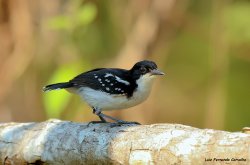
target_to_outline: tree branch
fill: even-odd
[[[90,124],[89,126],[85,123],[77,123],[66,121],[54,120],[51,120],[40,123],[4,123],[0,124],[0,150],[1,164],[23,164],[27,163],[48,164],[134,164],[138,163],[155,164],[203,164],[211,158],[210,162],[222,163],[219,161],[237,161],[237,163],[247,164],[250,157],[250,135],[243,133],[233,133],[222,131],[207,129],[200,129],[182,125],[176,124],[131,125],[110,128],[110,124]],[[224,159],[222,160],[214,160],[216,159]]]

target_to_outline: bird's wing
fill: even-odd
[[[74,86],[78,88],[81,87],[87,87],[105,92],[116,95],[124,95],[131,96],[136,87],[137,87],[135,83],[134,83],[129,75],[127,70],[119,69],[98,68],[81,74],[77,76],[73,79],[70,82],[74,84]]]
[[[80,76],[80,75],[89,73],[99,71],[107,68],[95,68],[97,69],[93,69],[83,73],[79,75],[78,76]],[[76,77],[77,77],[77,76],[76,76]]]

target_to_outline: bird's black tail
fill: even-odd
[[[59,83],[47,85],[48,86],[43,87],[43,90],[44,92],[54,90],[68,88],[73,87],[73,84],[69,82],[65,82],[63,83]]]

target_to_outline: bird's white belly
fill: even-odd
[[[138,90],[134,93],[132,97],[128,98],[127,97],[126,95],[112,95],[105,92],[93,90],[93,89],[87,87],[83,87],[79,89],[78,92],[83,99],[92,107],[99,108],[97,109],[104,110],[115,110],[128,108],[139,104],[145,100],[147,98],[149,94],[149,90],[146,90],[142,91]]]
[[[102,91],[97,91],[92,89],[88,87],[82,87],[77,90],[78,94],[92,107],[99,108],[97,109],[104,110],[115,110],[128,108],[139,104],[145,100],[146,100],[149,95],[151,89],[153,77],[146,74],[146,75],[139,78],[136,82],[138,85],[137,89],[133,93],[132,97],[128,98],[127,97],[126,95],[112,95]]]

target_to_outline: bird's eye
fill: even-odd
[[[140,70],[141,73],[146,73],[147,71],[147,69],[145,67],[141,67]]]

